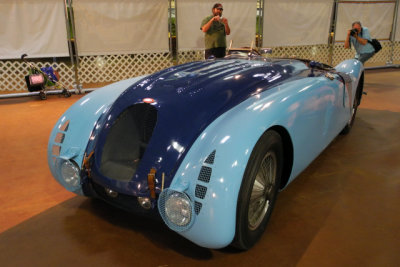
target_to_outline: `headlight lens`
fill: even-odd
[[[74,188],[79,186],[80,184],[80,174],[79,176],[80,171],[78,166],[73,162],[69,160],[65,160],[61,165],[60,169],[60,173],[63,179],[68,185],[69,186]]]
[[[190,200],[186,194],[178,192],[169,195],[165,203],[165,214],[170,222],[178,226],[185,226],[189,224],[191,220],[192,216],[192,209]]]

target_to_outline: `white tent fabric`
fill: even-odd
[[[105,0],[75,0],[73,4],[75,19],[76,36],[79,55],[128,54],[138,52],[159,52],[168,51],[169,47],[168,40],[168,1],[162,0],[115,0],[111,1]]]
[[[325,44],[328,42],[330,21],[333,4],[333,0],[304,0],[300,1],[296,0],[265,0],[264,12],[263,35],[263,47],[303,45]]]
[[[16,0],[1,0],[0,7],[0,59],[11,59],[20,58],[21,54],[25,53],[32,57],[60,57],[69,55],[64,10],[64,0],[32,0],[28,1]]]
[[[389,39],[392,26],[395,3],[379,3],[376,1],[369,3],[356,3],[348,2],[350,3],[341,2],[339,3],[336,29],[336,41],[345,41],[347,33],[351,26],[354,21],[360,21],[362,25],[368,28],[372,38],[383,39]]]
[[[202,20],[207,16],[212,14],[211,10],[216,1],[214,0],[206,0],[202,1],[194,0],[176,0],[177,16],[177,26],[178,48],[180,51],[191,50],[200,50],[204,49],[204,34],[200,29]],[[231,34],[227,36],[227,47],[232,39],[234,47],[250,46],[255,37],[256,23],[256,16],[257,0],[226,0],[222,2],[224,10],[222,16],[228,19],[228,22],[231,30]]]

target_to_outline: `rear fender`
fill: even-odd
[[[348,96],[350,96],[345,103],[349,103],[349,108],[353,107],[352,106],[353,101],[359,97],[360,96],[356,96],[357,90],[356,90],[359,83],[360,82],[364,82],[359,79],[362,79],[362,75],[364,70],[363,64],[359,61],[355,59],[350,59],[342,62],[335,67],[335,68],[338,73],[343,79],[346,84],[347,92],[348,92]],[[362,92],[358,93],[362,94]]]

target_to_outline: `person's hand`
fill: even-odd
[[[215,16],[213,17],[213,21],[218,21],[216,22],[220,21],[220,16],[216,15],[218,16]]]
[[[227,24],[228,24],[228,20],[224,17],[221,19],[222,23]]]
[[[349,29],[351,30],[348,30],[348,36],[352,36],[357,39],[358,35],[358,31],[354,29]],[[354,30],[355,30],[355,34],[352,35],[351,32]]]

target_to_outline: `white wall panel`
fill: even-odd
[[[325,44],[328,42],[330,21],[333,4],[333,0],[265,0],[263,32],[263,46],[283,46],[302,45]]]
[[[352,28],[351,24],[355,21],[360,21],[364,27],[368,28],[372,38],[383,39],[389,39],[392,26],[395,3],[379,3],[375,2],[367,3],[345,3],[341,2],[338,7],[338,11],[336,31],[336,41],[343,41],[346,39],[347,31]]]
[[[73,3],[75,18],[77,41],[79,55],[116,54],[126,54],[138,52],[153,52],[168,51],[168,1],[164,0],[115,0],[111,1],[105,0],[74,0]]]
[[[1,0],[0,5],[0,59],[11,59],[18,58],[25,53],[32,57],[48,57],[69,56],[68,49],[67,36],[64,11],[64,0],[58,0]]]

